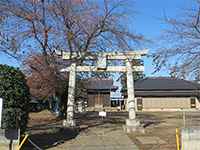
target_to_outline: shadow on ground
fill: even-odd
[[[164,123],[165,121],[160,118],[159,119],[156,115],[152,114],[148,113],[150,114],[139,113],[137,116],[137,117],[140,121],[140,122],[144,128],[148,128],[147,127],[159,125],[160,123]]]
[[[64,128],[60,125],[63,124],[59,120],[52,122],[42,122],[34,123],[34,125],[29,127],[28,131],[30,136],[29,137],[32,141],[42,149],[47,149],[53,147],[54,147],[65,142],[74,138],[81,132],[86,132],[89,128],[101,126],[101,127],[106,128],[106,124],[110,124],[117,125],[121,126],[124,122],[125,118],[127,117],[127,113],[106,113],[108,114],[107,118],[102,119],[98,116],[98,112],[85,112],[87,113],[80,114],[76,114],[75,117],[77,125],[77,128],[74,129],[70,128]],[[26,143],[23,147],[24,150],[29,150],[35,148],[29,143],[31,142],[26,142]]]
[[[47,149],[53,147],[54,147],[65,142],[66,141],[74,138],[78,135],[78,131],[76,129],[64,128],[59,127],[55,127],[50,130],[50,129],[42,131],[43,132],[33,134],[28,137],[38,146],[42,149]],[[27,142],[23,147],[23,150],[29,150],[35,148],[29,143],[31,142]]]

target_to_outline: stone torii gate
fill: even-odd
[[[148,51],[146,50],[141,50],[139,51],[115,52],[90,53],[90,54],[84,57],[84,60],[97,60],[97,65],[95,66],[77,66],[76,63],[72,63],[70,67],[65,68],[60,71],[63,72],[69,72],[69,80],[68,93],[67,114],[67,120],[65,120],[65,124],[68,126],[75,126],[74,113],[75,91],[76,76],[76,72],[126,72],[127,78],[127,94],[128,92],[127,105],[129,116],[127,120],[126,118],[126,124],[124,129],[128,132],[135,131],[136,129],[140,124],[138,120],[136,119],[135,104],[134,85],[133,72],[142,71],[144,71],[144,67],[143,65],[137,66],[133,66],[131,62],[134,60],[140,60],[142,56],[146,55]],[[55,52],[59,55],[62,56],[62,59],[67,60],[83,57],[84,53],[78,53],[72,52],[74,53],[66,52]],[[125,61],[126,65],[124,66],[107,66],[107,60],[121,60]]]

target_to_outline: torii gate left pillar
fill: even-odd
[[[64,126],[68,126],[72,127],[76,126],[74,118],[74,108],[75,96],[76,80],[76,63],[72,63],[70,67],[69,77],[68,90],[68,94],[67,109],[67,120],[64,120],[63,123]]]

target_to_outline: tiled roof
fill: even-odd
[[[185,80],[175,78],[167,77],[147,77],[149,78],[142,79],[135,82],[135,89],[138,90],[196,90],[200,89],[200,84]]]
[[[200,84],[185,80],[175,78],[165,77],[149,77],[144,79],[136,81],[135,84],[135,95],[139,97],[142,96],[174,96],[199,96],[200,94]]]

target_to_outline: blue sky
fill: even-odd
[[[167,26],[163,23],[162,19],[164,18],[164,14],[169,17],[175,17],[181,14],[182,10],[186,8],[190,8],[195,2],[195,0],[129,0],[134,2],[134,10],[136,10],[136,14],[131,25],[131,29],[132,29],[138,33],[140,33],[144,35],[147,39],[150,39],[155,41],[160,38],[159,37],[163,29],[165,29]],[[162,70],[156,74],[152,74],[153,70],[153,66],[152,62],[150,58],[144,58],[145,66],[145,72],[146,76],[164,76],[168,75],[168,71],[166,70]],[[0,53],[0,63],[3,64],[7,64],[15,66],[19,66],[17,62],[13,59]],[[145,47],[148,48],[150,52],[150,53],[156,50],[157,45],[156,41],[155,43],[149,44]]]
[[[183,12],[184,9],[187,9],[193,7],[195,3],[195,0],[135,0],[135,8],[137,12],[137,14],[135,18],[134,27],[135,29],[138,33],[142,33],[147,39],[151,39],[155,41],[146,48],[148,48],[150,52],[152,52],[156,50],[158,46],[156,42],[164,29],[168,28],[167,27],[163,22],[164,16],[171,17],[176,17],[180,16]],[[153,74],[152,73],[154,68],[151,59],[144,58],[145,66],[145,72],[146,76],[164,76],[169,75],[167,70],[164,70],[164,69],[157,73]]]

